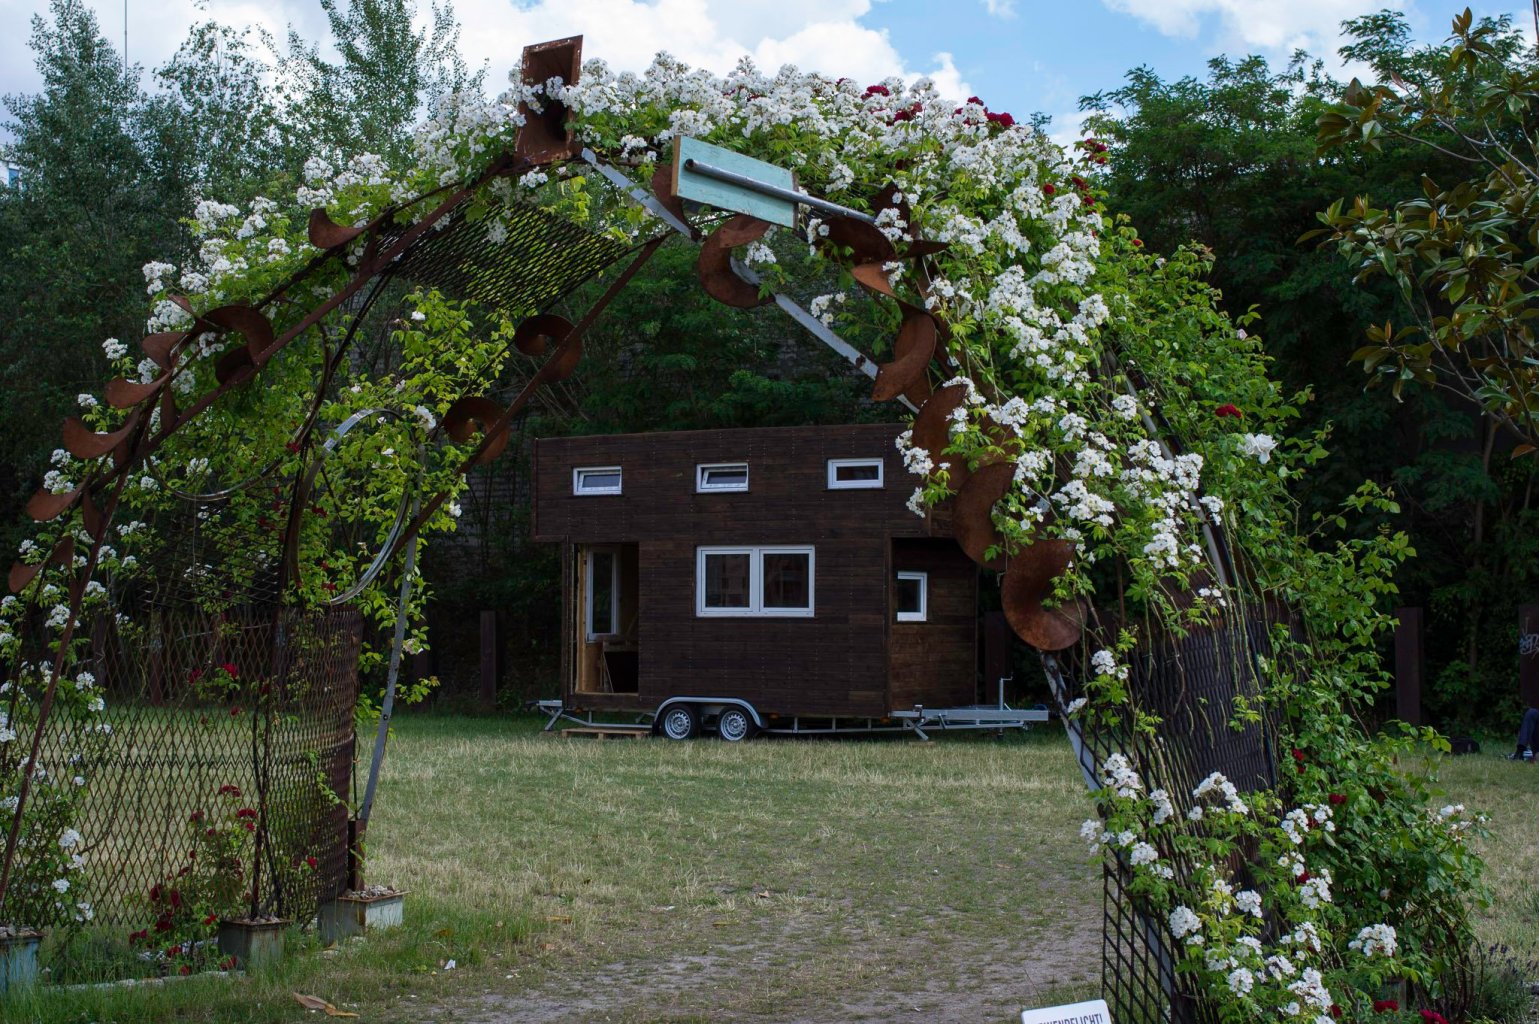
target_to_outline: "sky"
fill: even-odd
[[[1206,60],[1216,55],[1259,54],[1280,62],[1299,47],[1332,60],[1333,71],[1352,71],[1333,60],[1341,20],[1385,7],[1405,11],[1418,40],[1441,40],[1464,0],[1077,0],[943,0],[452,0],[462,26],[461,49],[473,67],[485,65],[493,92],[505,83],[507,69],[525,44],[577,34],[585,36],[584,57],[601,57],[617,69],[642,70],[657,51],[665,49],[690,64],[724,72],[746,54],[768,71],[787,63],[871,83],[893,75],[933,78],[943,93],[959,99],[976,94],[993,109],[1021,118],[1039,110],[1053,116],[1053,134],[1061,140],[1076,138],[1079,97],[1118,86],[1129,69],[1144,64],[1166,79],[1202,74]],[[194,21],[211,18],[235,25],[261,26],[281,38],[290,24],[311,40],[323,36],[324,20],[318,0],[126,0],[127,46],[131,61],[152,68],[169,57]],[[40,84],[27,43],[30,18],[47,10],[47,0],[0,0],[0,94],[36,91]],[[121,48],[125,23],[125,0],[89,0],[107,37]],[[1471,4],[1477,14],[1509,13],[1532,34],[1532,10],[1509,3]]]

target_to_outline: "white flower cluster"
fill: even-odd
[[[1361,952],[1366,959],[1378,956],[1389,958],[1394,956],[1399,948],[1396,931],[1392,926],[1382,923],[1362,928],[1356,937],[1348,943],[1348,948]]]
[[[1213,772],[1194,788],[1192,795],[1197,801],[1216,794],[1224,801],[1227,810],[1239,814],[1249,814],[1249,807],[1240,796],[1236,786],[1220,773]]]
[[[1121,753],[1112,753],[1103,763],[1101,771],[1101,780],[1104,786],[1110,789],[1114,789],[1119,797],[1128,798],[1136,797],[1144,791],[1144,784],[1138,772],[1133,767],[1127,756]]]

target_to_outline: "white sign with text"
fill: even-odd
[[[1022,1010],[1020,1024],[1111,1024],[1109,1009],[1103,998],[1076,1003],[1044,1008]]]

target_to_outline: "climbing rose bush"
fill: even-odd
[[[1430,781],[1395,762],[1438,741],[1430,732],[1365,738],[1352,712],[1385,684],[1376,648],[1395,567],[1411,553],[1403,535],[1354,529],[1356,516],[1393,507],[1392,497],[1366,486],[1337,517],[1303,523],[1289,491],[1325,454],[1319,438],[1288,435],[1303,395],[1285,395],[1271,379],[1252,316],[1230,320],[1203,279],[1211,255],[1195,250],[1150,254],[1127,222],[1105,209],[1095,173],[1108,159],[1105,145],[1089,139],[1068,151],[978,100],[946,102],[929,83],[839,81],[786,68],[771,76],[745,63],[723,79],[662,56],[643,74],[619,73],[590,60],[579,81],[518,85],[494,101],[463,97],[444,104],[418,133],[416,166],[401,172],[367,156],[344,164],[318,153],[295,196],[242,208],[200,203],[193,222],[201,246],[190,260],[146,266],[153,330],[185,325],[187,310],[258,298],[316,255],[301,229],[310,206],[323,206],[335,223],[360,225],[416,196],[477,177],[517,139],[520,104],[565,103],[579,140],[643,184],[684,134],[794,169],[804,189],[863,210],[888,186],[902,200],[878,219],[899,257],[882,267],[898,299],[933,312],[943,324],[944,383],[963,393],[940,453],[898,441],[916,485],[909,504],[920,515],[951,497],[964,468],[1009,464],[1014,485],[993,511],[1005,555],[1045,538],[1070,541],[1076,556],[1052,597],[1120,610],[1115,623],[1092,620],[1078,662],[1079,694],[1063,708],[1084,726],[1150,738],[1162,724],[1141,706],[1129,667],[1141,644],[1277,606],[1294,610],[1297,628],[1277,627],[1257,700],[1230,708],[1235,726],[1275,718],[1288,751],[1274,790],[1244,790],[1216,773],[1187,793],[1146,786],[1157,769],[1131,748],[1098,764],[1101,817],[1084,828],[1095,851],[1133,879],[1129,892],[1179,948],[1182,981],[1226,1019],[1331,1020],[1342,1006],[1365,1011],[1402,979],[1431,997],[1468,940],[1466,898],[1478,881],[1467,816],[1426,813]],[[422,448],[428,486],[454,486],[446,471],[464,451],[446,442],[438,421],[456,396],[481,390],[503,367],[510,330],[527,310],[487,310],[427,293],[399,326],[409,366],[373,376],[351,367],[320,413],[328,424],[381,404],[401,412],[358,457],[363,468],[386,467],[368,493],[379,522],[407,485],[408,451]],[[857,289],[827,224],[815,216],[742,252],[770,287],[795,292],[817,317],[867,351],[888,354],[900,314]],[[662,226],[580,160],[488,181],[466,208],[494,241],[505,238],[517,205],[532,202],[623,241],[653,236]],[[282,453],[309,386],[305,338],[286,361],[265,367],[262,393],[185,433],[163,457],[168,466],[250,465]],[[334,556],[319,535],[303,545],[318,600]],[[188,397],[212,385],[211,352],[189,353]],[[1226,533],[1240,563],[1226,581],[1215,572],[1214,530]],[[81,403],[96,429],[112,428],[122,417],[86,394]],[[907,249],[919,239],[946,244],[921,270]],[[105,352],[121,369],[153,374],[119,343]],[[253,445],[228,444],[249,423],[276,424]],[[344,279],[341,264],[315,280],[317,296]],[[133,492],[147,508],[157,500],[153,479]]]

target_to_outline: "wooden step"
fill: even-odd
[[[588,727],[579,727],[563,728],[559,733],[564,738],[570,738],[578,736],[594,737],[600,739],[627,738],[647,738],[650,734],[650,730],[642,728],[592,726]]]

